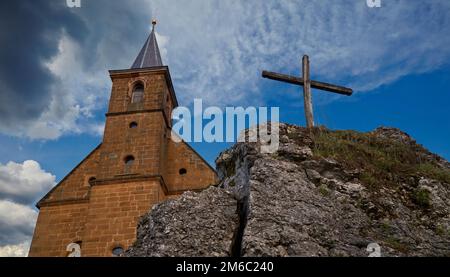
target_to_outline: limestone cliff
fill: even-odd
[[[350,131],[330,131],[320,127],[310,132],[300,127],[282,124],[280,128],[280,148],[276,154],[261,154],[258,143],[239,143],[219,156],[216,162],[220,183],[200,193],[185,193],[182,197],[159,204],[143,217],[138,227],[138,239],[132,248],[127,251],[126,256],[368,256],[367,245],[377,243],[381,248],[381,256],[450,256],[450,164],[442,158],[426,150],[406,134],[397,129],[381,128],[369,133],[361,133]]]

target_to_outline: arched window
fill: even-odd
[[[129,125],[129,127],[130,129],[134,129],[138,127],[138,123],[136,122],[131,122]]]
[[[135,158],[134,157],[130,155],[131,156],[127,156],[124,160],[126,166],[130,166],[133,165],[133,164],[135,160]]]
[[[140,83],[134,86],[132,94],[132,103],[140,103],[143,101],[144,91],[144,86]]]

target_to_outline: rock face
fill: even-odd
[[[258,143],[239,143],[219,156],[216,162],[220,184],[200,193],[187,193],[177,200],[171,200],[155,206],[151,212],[143,217],[138,229],[138,239],[134,246],[126,252],[126,256],[369,256],[368,245],[374,243],[380,246],[381,256],[450,256],[450,165],[442,158],[429,152],[400,130],[389,128],[381,128],[369,133],[360,133],[349,131],[333,131],[317,128],[311,132],[301,127],[280,124],[280,146],[278,152],[271,154],[262,154]]]
[[[133,247],[128,251],[128,255],[137,256],[153,256],[157,257],[172,256],[230,256],[235,235],[235,228],[238,224],[239,218],[236,212],[237,202],[231,194],[224,190],[213,187],[198,194],[192,192],[188,192],[182,195],[179,199],[167,201],[154,207],[150,213],[142,218],[139,224],[137,240]]]

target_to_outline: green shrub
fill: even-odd
[[[327,186],[324,184],[323,184],[319,186],[319,191],[324,197],[325,195],[325,197],[330,195],[331,193]]]
[[[417,172],[432,179],[434,179],[445,183],[450,184],[450,170],[447,170],[436,166],[430,163],[425,163],[421,164],[418,164],[416,168]]]
[[[417,189],[415,193],[414,194],[414,202],[420,206],[426,208],[431,206],[431,198],[430,193],[428,190],[424,189]]]
[[[439,167],[437,164],[430,162],[422,163],[420,154],[426,150],[415,144],[407,144],[390,139],[378,137],[371,133],[361,133],[353,131],[334,131],[322,130],[316,129],[313,135],[313,139],[314,143],[312,148],[315,156],[334,159],[347,168],[355,168],[362,169],[362,173],[359,179],[370,188],[375,189],[381,186],[397,186],[408,178],[419,176],[437,180],[445,183],[450,184],[450,170]]]

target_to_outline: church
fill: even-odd
[[[200,191],[214,184],[217,178],[215,170],[194,150],[185,142],[176,143],[170,138],[172,125],[171,113],[178,105],[168,66],[163,65],[155,33],[156,21],[153,21],[153,28],[142,49],[130,69],[110,71],[112,86],[103,139],[101,143],[56,186],[37,203],[39,213],[29,254],[30,257],[54,256],[59,257],[71,256],[72,249],[76,249],[77,256],[88,257],[99,256],[103,257],[118,256],[134,243],[136,237],[136,229],[139,218],[150,210],[152,206],[168,199],[175,198],[186,191]]]

